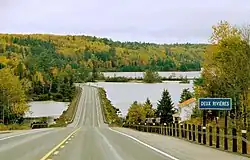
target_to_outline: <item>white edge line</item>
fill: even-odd
[[[0,141],[8,139],[17,137],[31,134],[35,134],[36,133],[50,131],[54,129],[49,129],[47,130],[43,130],[31,132],[28,132],[20,134],[10,136],[6,137],[0,138]]]
[[[110,128],[108,129],[110,130],[117,133],[127,137],[145,146],[155,151],[156,152],[157,152],[167,157],[172,159],[173,160],[179,160],[179,159],[172,156],[158,149],[153,147],[154,146],[150,146],[150,145],[143,142],[139,140],[134,137],[121,132],[116,130],[114,130]]]

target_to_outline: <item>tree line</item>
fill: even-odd
[[[37,52],[41,51],[45,48],[49,48],[55,50],[57,54],[52,56],[67,57],[68,60],[72,60],[75,65],[83,64],[87,67],[95,67],[102,71],[145,71],[146,69],[150,69],[160,71],[179,71],[200,70],[204,52],[208,44],[161,44],[144,43],[134,42],[125,42],[113,41],[110,39],[85,36],[68,36],[46,35],[24,35],[4,34],[0,34],[0,53],[5,53],[11,51],[11,52],[20,53],[30,50],[26,45],[31,45],[33,46],[31,51]],[[42,41],[45,45],[40,45]]]

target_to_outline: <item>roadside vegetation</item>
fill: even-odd
[[[155,113],[156,112],[151,103],[148,97],[145,103],[139,103],[136,101],[133,102],[128,110],[128,113],[126,117],[126,123],[129,124],[134,124],[143,123],[146,119],[147,118],[155,117],[156,116]]]
[[[250,26],[243,27],[239,28],[231,25],[227,22],[222,21],[213,27],[213,33],[210,39],[212,45],[209,45],[204,55],[203,71],[201,77],[194,80],[194,91],[192,94],[188,89],[183,90],[180,101],[180,103],[192,97],[197,99],[206,97],[215,98],[219,97],[224,98],[232,98],[232,109],[227,115],[225,111],[212,110],[204,111],[198,109],[198,102],[193,112],[191,119],[185,122],[186,123],[198,125],[203,125],[204,114],[207,126],[219,127],[221,133],[231,136],[232,129],[236,129],[237,135],[239,136],[238,145],[238,150],[241,150],[242,143],[242,135],[241,130],[247,130],[247,136],[243,138],[249,140],[250,134],[250,129],[249,125],[250,121],[250,50]],[[162,99],[158,102],[155,117],[162,117],[161,123],[171,123],[172,115],[176,112],[173,112],[173,106],[167,95],[166,89],[162,95]],[[141,118],[143,121],[145,116],[141,116],[138,120],[131,121],[131,118],[127,117],[127,121],[131,124],[135,123],[138,124]],[[233,148],[231,139],[228,143],[229,148]],[[135,113],[129,113],[133,110],[129,110],[128,116],[131,115],[135,115]],[[227,121],[228,126],[227,131],[224,128]],[[136,115],[142,115],[143,111],[141,110],[137,110],[142,112]],[[248,152],[250,152],[250,145],[248,144]],[[223,135],[221,139],[222,141]]]
[[[0,124],[0,131],[16,130],[24,130],[31,129],[30,126],[30,124],[11,124],[3,125],[5,124]]]
[[[250,80],[250,32],[250,27],[238,28],[222,21],[217,25],[213,26],[213,33],[210,39],[212,44],[206,49],[204,60],[204,69],[201,77],[194,80],[194,93],[190,93],[190,91],[185,89],[182,94],[180,102],[191,97],[195,97],[197,99],[203,97],[228,97],[233,99],[233,109],[230,111],[229,118],[230,125],[237,127],[238,129],[242,129],[247,126],[245,125],[250,118]],[[156,114],[160,117],[164,115],[165,119],[173,114],[171,109],[172,105],[169,95],[165,89],[161,97],[163,98],[158,102]],[[223,111],[206,111],[206,118],[209,123],[216,123],[216,117],[220,118],[224,118],[225,115]],[[193,117],[191,121],[202,123],[202,112],[196,107],[193,113]],[[187,81],[186,76],[183,81]],[[158,114],[162,112],[161,116]]]
[[[167,123],[172,123],[173,121],[173,116],[177,111],[174,107],[171,97],[167,89],[164,89],[162,93],[161,99],[158,102],[156,108],[153,108],[153,106],[149,98],[148,97],[144,103],[140,103],[136,101],[134,101],[131,105],[128,110],[128,113],[126,117],[126,124],[134,124],[145,123],[147,117],[148,118],[157,118],[157,117],[161,118],[160,124]],[[182,92],[180,100],[180,103],[193,97],[193,93],[188,90],[190,89],[186,88],[182,90]]]
[[[119,109],[114,107],[111,103],[111,101],[107,98],[106,91],[102,88],[98,88],[100,100],[102,112],[104,120],[104,122],[110,125],[111,126],[121,126],[122,122],[122,119],[117,115],[120,113]]]
[[[64,127],[73,122],[78,106],[79,102],[82,92],[84,92],[81,87],[76,87],[76,91],[75,92],[72,100],[67,110],[64,111],[61,116],[57,119],[55,120],[56,124],[51,125],[50,127]]]
[[[211,41],[212,45],[205,51],[204,69],[202,73],[202,77],[196,82],[194,87],[195,91],[195,98],[204,97],[227,97],[232,98],[233,102],[233,107],[228,116],[230,124],[238,129],[246,129],[247,119],[250,120],[250,103],[249,99],[250,89],[250,41],[250,26],[246,27],[239,28],[232,26],[226,22],[220,22],[219,24],[213,27],[213,33],[211,37]],[[206,117],[209,122],[215,122],[216,117],[222,118],[225,116],[223,111],[210,111],[206,113]]]

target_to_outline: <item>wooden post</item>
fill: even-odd
[[[203,144],[206,144],[206,112],[207,111],[203,110],[203,125],[202,129],[203,135]]]
[[[173,135],[175,138],[176,134],[176,125],[177,124],[173,123]]]
[[[198,143],[201,143],[201,127],[202,126],[198,125]]]
[[[185,137],[184,136],[183,133],[184,135],[183,130],[183,124],[180,124],[181,128],[180,126],[181,130],[181,138]]]
[[[185,122],[184,127],[184,137],[187,138],[187,124]]]
[[[227,139],[228,133],[228,120],[227,119],[228,115],[228,111],[226,111],[225,114],[225,122],[224,135],[224,150],[228,150],[228,137]]]
[[[191,128],[191,124],[188,124],[189,135],[188,133],[189,137],[189,140],[192,140]]]
[[[193,141],[196,141],[195,128],[195,124],[193,124],[192,127],[192,133]]]
[[[213,134],[212,130],[212,126],[209,126],[209,146],[212,146],[213,144],[212,137],[213,137],[212,133]]]
[[[178,138],[179,136],[179,124],[177,122],[176,126],[177,130],[176,128],[177,136]]]
[[[232,149],[233,152],[237,152],[238,148],[237,150],[237,132],[236,128],[232,128],[232,140],[233,144]]]
[[[216,148],[220,148],[220,139],[219,134],[220,136],[220,130],[218,126],[216,128]]]
[[[170,124],[168,122],[167,127],[167,135],[170,136]]]
[[[169,131],[170,129],[170,136],[172,136],[172,123],[170,123],[169,126],[170,126]]]
[[[247,145],[246,141],[247,135],[246,136],[247,131],[246,130],[242,130],[242,154],[247,154]]]

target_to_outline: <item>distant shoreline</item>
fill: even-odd
[[[142,80],[137,80],[133,79],[135,80],[121,81],[114,81],[116,80],[111,81],[101,80],[97,80],[94,82],[93,83],[103,82],[110,83],[136,83],[151,84],[161,83],[174,82],[179,82],[181,84],[189,84],[190,82],[190,80],[195,80],[193,79],[188,79],[188,82],[184,82],[180,80],[162,80],[162,82],[147,83]]]
[[[113,73],[111,72],[116,73],[142,73],[146,71],[101,71],[99,72],[106,73]],[[164,73],[173,72],[177,72],[177,73],[181,72],[185,73],[192,72],[200,72],[203,70],[189,70],[187,71],[155,71],[158,72],[164,72],[162,73],[166,72]]]

